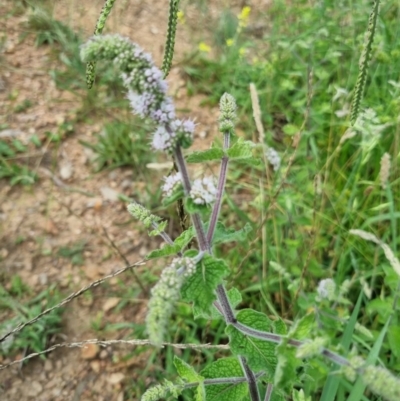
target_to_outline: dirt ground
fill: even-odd
[[[75,123],[73,132],[57,147],[46,145],[42,151],[30,155],[30,162],[39,176],[39,181],[31,187],[10,186],[6,180],[0,180],[0,274],[7,279],[17,273],[37,294],[54,282],[67,295],[96,279],[100,278],[123,266],[124,262],[112,246],[112,240],[131,263],[140,260],[157,242],[150,243],[146,235],[136,229],[134,223],[124,225],[129,219],[124,204],[117,199],[118,192],[130,196],[133,191],[144,189],[147,183],[138,181],[132,169],[122,169],[94,174],[90,152],[79,143],[83,140],[91,143],[103,124],[101,120],[95,124]],[[49,46],[35,47],[33,33],[24,36],[28,16],[24,13],[1,20],[1,34],[5,41],[0,67],[0,124],[7,123],[10,134],[26,143],[33,134],[44,139],[44,132],[55,130],[62,124],[74,120],[78,98],[69,92],[57,89],[48,72],[57,65]],[[146,354],[121,362],[126,349],[96,349],[60,349],[48,355],[47,360],[33,359],[24,368],[18,365],[0,372],[0,398],[5,401],[26,400],[50,401],[71,400],[121,401],[125,399],[124,390],[128,380],[135,380],[141,373]],[[64,313],[62,333],[53,342],[72,342],[97,337],[91,326],[91,320],[101,311],[108,322],[143,322],[147,302],[131,275],[125,273],[124,281],[132,284],[139,296],[117,313],[112,312],[118,302],[113,295],[118,291],[118,278],[111,279],[106,289],[101,287],[92,291],[93,296],[75,300],[68,304]],[[118,32],[132,38],[153,55],[157,64],[161,62],[168,5],[167,1],[122,0],[116,3],[107,24],[109,32]],[[217,111],[198,107],[201,97],[188,98],[179,67],[174,67],[169,78],[171,93],[175,94],[178,107],[194,110],[191,115],[198,121],[197,134],[202,137],[201,148],[207,147],[214,135]],[[103,3],[102,0],[60,0],[55,2],[54,17],[90,36]],[[192,43],[206,33],[199,27],[196,7],[191,2],[185,6],[186,24],[180,27],[177,39],[178,47],[176,61],[191,49]],[[83,266],[77,266],[57,256],[58,248],[85,242]],[[233,5],[239,10],[242,5],[252,5],[253,12],[268,5],[268,1],[238,2]],[[12,107],[28,98],[33,104],[26,112],[14,113]],[[13,9],[13,0],[0,1],[1,11]],[[227,2],[217,1],[212,3],[215,14]],[[147,264],[137,269],[138,274],[149,268]],[[0,364],[11,362],[0,357]]]

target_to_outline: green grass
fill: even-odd
[[[374,233],[391,247],[395,254],[399,246],[399,216],[396,207],[400,202],[398,163],[400,125],[398,119],[399,101],[400,29],[397,23],[400,11],[397,1],[383,2],[379,16],[378,25],[362,109],[373,109],[365,123],[356,125],[357,134],[339,146],[341,138],[349,127],[349,109],[358,72],[358,62],[370,10],[369,2],[344,1],[339,4],[329,1],[314,3],[298,2],[288,7],[285,1],[276,1],[259,20],[268,26],[262,39],[257,40],[244,30],[232,46],[226,46],[219,40],[214,42],[215,57],[198,52],[189,56],[184,67],[188,80],[188,93],[206,93],[205,104],[215,105],[225,90],[236,97],[239,109],[239,126],[247,138],[257,138],[249,92],[249,82],[255,83],[259,94],[267,145],[276,148],[282,157],[281,170],[276,173],[267,167],[244,170],[232,163],[228,187],[228,208],[224,209],[224,218],[240,228],[245,222],[266,220],[263,226],[256,224],[252,243],[239,249],[223,250],[220,255],[228,254],[233,268],[232,281],[244,290],[244,304],[271,315],[279,315],[291,320],[313,310],[326,316],[320,323],[329,334],[331,344],[339,344],[341,335],[362,353],[369,354],[379,338],[380,346],[377,355],[388,368],[400,373],[399,347],[394,344],[399,335],[397,328],[399,317],[398,305],[393,304],[399,279],[381,251],[376,246],[348,234],[350,229],[359,228]],[[357,321],[372,331],[373,339],[346,331],[346,322],[353,308],[348,304],[316,305],[315,291],[320,279],[331,276],[339,286],[346,280],[351,280],[353,286],[346,297],[354,306],[360,293],[371,291],[371,298],[363,297]],[[308,394],[317,394],[324,385],[329,368],[323,361],[310,362],[308,374],[315,380],[307,383]],[[385,151],[391,155],[392,165],[390,183],[387,190],[382,189],[379,181],[380,161]],[[280,190],[293,151],[292,142],[295,135],[301,131],[301,139],[294,161]],[[342,378],[337,390],[341,400],[349,391]],[[383,328],[390,314],[393,319],[388,328]],[[383,339],[378,336],[383,330],[389,333]],[[228,18],[223,14],[220,23]],[[361,399],[360,393],[352,399]],[[367,399],[376,400],[371,394]]]
[[[94,144],[86,142],[82,142],[82,144],[92,149],[95,154],[94,162],[98,171],[104,168],[111,169],[124,166],[129,166],[135,169],[135,175],[143,178],[146,174],[146,164],[152,160],[151,154],[147,151],[149,146],[147,138],[148,132],[152,132],[149,124],[144,123],[136,118],[130,118],[131,121],[114,121],[110,123],[106,123],[102,132],[96,136],[96,141]]]
[[[16,275],[11,278],[10,285],[8,290],[0,284],[0,313],[2,316],[0,327],[0,332],[3,334],[22,323],[33,318],[46,309],[58,303],[61,299],[60,295],[53,285],[38,294],[32,298],[32,291],[27,285],[23,283],[19,276]],[[32,325],[28,326],[17,336],[10,336],[6,341],[1,344],[0,353],[5,356],[14,356],[19,352],[25,353],[36,352],[41,352],[47,348],[52,336],[61,330],[61,321],[63,312],[63,308],[57,308]],[[11,311],[13,316],[8,318]]]

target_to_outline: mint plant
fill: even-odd
[[[181,300],[192,305],[194,319],[200,317],[217,321],[224,326],[232,356],[215,360],[199,372],[180,358],[175,357],[175,365],[179,378],[174,382],[167,380],[147,390],[142,396],[142,401],[150,401],[180,396],[186,390],[194,392],[196,400],[252,400],[281,400],[290,398],[296,401],[311,400],[305,381],[311,380],[305,360],[324,358],[333,364],[334,373],[328,377],[320,399],[326,401],[335,399],[339,376],[356,383],[351,389],[350,400],[360,399],[365,387],[382,399],[392,401],[400,399],[400,380],[382,366],[373,366],[391,318],[379,335],[367,361],[359,356],[355,350],[348,352],[353,329],[372,335],[365,327],[357,324],[357,317],[361,304],[361,295],[350,317],[340,319],[330,313],[331,305],[348,303],[346,296],[350,286],[349,282],[343,282],[340,287],[331,279],[321,280],[317,288],[315,310],[297,319],[289,327],[282,318],[272,320],[265,314],[250,308],[238,310],[242,298],[239,290],[231,286],[227,279],[232,267],[227,260],[215,257],[215,247],[222,243],[246,240],[251,228],[247,225],[237,231],[228,228],[219,220],[229,164],[239,162],[243,165],[254,166],[261,162],[260,154],[269,161],[275,171],[280,168],[281,160],[274,150],[236,136],[237,105],[234,98],[226,92],[220,99],[219,131],[222,137],[222,146],[214,145],[206,151],[184,152],[192,146],[195,124],[191,119],[182,120],[178,118],[172,98],[168,96],[166,77],[172,61],[179,0],[170,0],[170,15],[166,51],[162,71],[155,66],[149,54],[128,39],[117,35],[101,35],[107,17],[115,0],[107,0],[93,37],[81,49],[82,60],[88,63],[87,84],[91,87],[94,81],[95,64],[100,60],[109,60],[119,69],[133,112],[156,126],[151,143],[153,150],[164,152],[174,159],[178,172],[163,179],[162,189],[164,206],[181,201],[193,224],[173,240],[165,231],[167,223],[139,203],[131,203],[128,207],[129,212],[151,230],[149,234],[161,236],[165,245],[147,254],[147,259],[173,257],[172,262],[166,262],[158,283],[152,288],[146,321],[147,333],[152,344],[157,347],[162,347],[177,302]],[[373,41],[379,5],[376,0],[371,17],[354,97],[351,120],[354,127],[360,120],[360,107],[365,85],[371,46]],[[218,181],[208,176],[191,180],[186,163],[199,163],[220,160]],[[380,246],[395,273],[400,276],[400,263],[387,244],[364,230],[351,230],[350,233]],[[331,349],[330,340],[321,328],[328,322],[334,327],[344,327],[344,340],[341,348]],[[0,337],[0,343],[43,315],[43,314]],[[388,173],[382,171],[382,186],[386,185]],[[84,289],[68,298],[63,303],[82,293]],[[195,238],[197,249],[189,246]],[[397,301],[395,297],[393,310]]]
[[[148,228],[152,228],[151,235],[160,235],[166,242],[165,246],[149,254],[148,259],[176,255],[173,261],[166,264],[159,281],[152,290],[146,323],[150,341],[156,346],[161,346],[176,302],[181,299],[192,304],[194,316],[222,320],[233,357],[219,359],[198,373],[188,364],[176,357],[175,364],[180,379],[175,383],[168,381],[147,390],[142,397],[143,401],[163,399],[169,395],[176,397],[187,389],[192,389],[196,400],[280,400],[290,395],[295,399],[306,399],[304,393],[293,388],[299,383],[298,371],[302,359],[323,356],[341,368],[337,372],[353,382],[359,374],[369,389],[388,400],[398,400],[400,396],[400,381],[386,369],[368,364],[356,354],[346,358],[326,347],[327,341],[323,336],[308,340],[314,326],[314,315],[307,315],[293,324],[289,330],[281,319],[273,321],[266,315],[253,309],[236,310],[241,299],[240,292],[234,288],[229,289],[226,281],[230,268],[227,262],[214,256],[214,248],[218,243],[245,238],[249,230],[231,232],[219,220],[229,162],[239,161],[243,164],[254,165],[261,161],[254,155],[260,146],[235,136],[236,104],[234,97],[226,93],[220,99],[219,129],[223,138],[223,146],[214,146],[208,150],[185,155],[183,151],[192,145],[195,122],[177,118],[173,100],[167,95],[167,85],[163,78],[169,70],[177,18],[171,17],[167,53],[168,62],[164,73],[155,66],[150,56],[137,45],[118,35],[95,36],[82,47],[81,54],[83,60],[91,67],[100,59],[111,61],[119,68],[134,113],[153,122],[157,126],[150,144],[154,150],[163,151],[173,158],[179,172],[163,179],[164,206],[181,199],[193,225],[173,241],[164,230],[166,224],[141,205],[134,203],[128,206],[128,211]],[[191,181],[186,163],[198,163],[219,160],[221,165],[217,184],[210,176]],[[335,300],[335,288],[333,280],[321,281],[318,291],[320,299]],[[352,119],[356,120],[365,77],[356,90]],[[361,75],[365,76],[369,56],[364,56],[360,65]],[[371,47],[375,26],[375,22],[370,26],[367,47]],[[198,249],[186,249],[193,237],[197,240]],[[171,1],[171,13],[176,16],[178,2]],[[375,3],[372,20],[375,21],[379,3]],[[93,76],[87,82],[93,82]]]

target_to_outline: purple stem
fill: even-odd
[[[246,360],[244,356],[239,356],[239,360],[240,362],[249,387],[249,391],[250,397],[252,401],[260,401],[260,397],[257,385],[257,380],[255,375],[248,365]]]
[[[235,317],[234,312],[231,306],[225,289],[223,285],[221,284],[217,286],[216,293],[218,298],[218,302],[219,308],[217,307],[224,317],[227,324],[233,324],[237,322],[236,318]]]
[[[273,385],[270,383],[268,383],[264,399],[264,401],[270,401],[272,394],[273,389]]]
[[[210,228],[206,236],[199,214],[191,214],[191,216],[196,233],[199,245],[200,251],[207,251],[211,254],[211,246],[210,246],[220,209],[226,180],[226,174],[228,162],[228,157],[223,157],[221,165],[221,172],[218,187],[217,201],[214,206],[212,219],[215,223],[210,222]],[[225,319],[227,324],[234,324],[237,322],[234,315],[234,312],[230,304],[224,287],[221,283],[217,288],[217,297]],[[190,180],[185,160],[183,156],[181,147],[177,146],[174,153],[175,158],[178,169],[181,173],[184,191],[186,196],[190,195],[191,185]],[[247,364],[244,358],[240,357],[242,365],[249,388],[249,392],[252,401],[260,401],[256,380],[256,377]],[[224,148],[228,148],[230,140],[230,133],[224,134]]]
[[[207,385],[226,384],[237,384],[245,382],[247,382],[247,378],[245,377],[227,377],[225,378],[205,379],[202,383],[207,386]],[[184,388],[189,388],[197,386],[201,383],[198,382],[194,382],[192,383],[188,383],[184,384]],[[266,373],[262,371],[253,376],[257,379],[264,375]]]
[[[213,208],[208,231],[207,236],[208,243],[212,245],[212,241],[215,230],[216,224],[217,224],[222,202],[222,198],[224,193],[226,181],[228,164],[229,160],[228,156],[223,156],[221,163],[220,170],[218,185],[217,190],[216,200]],[[230,134],[225,132],[224,137],[224,149],[228,149],[230,145]]]
[[[190,195],[191,185],[187,168],[182,152],[181,146],[177,146],[174,154],[176,162],[178,169],[181,174],[182,178],[184,191],[186,196]],[[200,218],[199,214],[195,213],[190,215],[196,232],[197,239],[199,244],[200,251],[210,251],[210,246],[207,240],[201,219]]]
[[[282,341],[283,336],[276,334],[268,332],[264,332],[247,326],[239,322],[231,323],[237,330],[248,336],[264,340],[278,344]],[[323,347],[321,354],[339,365],[344,366],[349,366],[349,361],[345,358]],[[293,339],[289,339],[288,344],[298,348],[305,343],[298,340]]]

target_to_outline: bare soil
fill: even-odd
[[[2,30],[0,34],[4,41],[3,51],[0,55],[0,124],[7,124],[8,134],[27,144],[34,134],[46,145],[29,153],[26,162],[38,173],[39,179],[32,187],[12,186],[5,180],[0,180],[0,282],[8,289],[11,276],[18,274],[36,295],[53,283],[66,295],[125,265],[113,246],[113,242],[131,263],[138,261],[153,247],[159,246],[157,240],[150,243],[145,233],[137,229],[135,223],[126,224],[129,220],[124,204],[117,199],[117,194],[144,193],[148,182],[139,181],[133,169],[120,169],[93,174],[92,155],[79,141],[93,142],[95,134],[100,131],[105,120],[100,118],[95,123],[75,122],[77,105],[82,99],[70,92],[58,89],[49,74],[52,69],[61,68],[50,46],[35,47],[35,34],[27,28],[28,10],[20,14],[1,18]],[[60,349],[48,355],[47,360],[33,359],[23,366],[16,365],[0,373],[0,398],[5,401],[107,400],[120,401],[127,399],[124,390],[129,382],[140,376],[148,354],[143,353],[124,361],[128,349],[101,349],[89,347],[85,349]],[[118,314],[113,311],[123,297],[120,292],[119,278],[110,279],[107,286],[94,289],[90,297],[83,297],[68,304],[64,313],[62,331],[51,342],[72,342],[99,337],[91,323],[100,313],[103,317],[102,324],[122,322],[143,323],[147,301],[132,275],[125,273],[124,283],[131,286],[134,296]],[[117,32],[132,38],[153,55],[157,65],[161,63],[168,8],[168,1],[123,0],[116,3],[107,23],[107,32]],[[207,148],[216,131],[217,110],[199,107],[202,98],[198,96],[188,98],[179,66],[172,69],[169,79],[171,93],[175,96],[178,107],[194,111],[190,114],[197,122],[198,148]],[[54,18],[60,20],[89,37],[104,2],[100,0],[58,0],[54,6]],[[185,4],[185,24],[178,29],[176,61],[191,50],[196,40],[207,35],[207,21],[200,20],[196,5]],[[78,243],[84,243],[83,265],[74,265],[71,260],[59,257],[57,251],[62,247],[70,247]],[[57,131],[61,125],[69,122],[73,123],[73,132],[66,136],[58,147],[46,140],[45,131]],[[248,3],[257,12],[258,8],[269,4],[265,1],[234,2],[235,10]],[[0,0],[3,16],[16,7],[14,1]],[[17,113],[14,107],[27,99],[33,104],[27,110]],[[127,331],[121,330],[110,333],[110,338],[123,338]],[[215,1],[211,15],[215,15],[225,2]],[[137,269],[138,276],[151,266],[147,265]],[[153,173],[155,182],[166,172]],[[8,363],[12,359],[0,357],[0,364]]]

